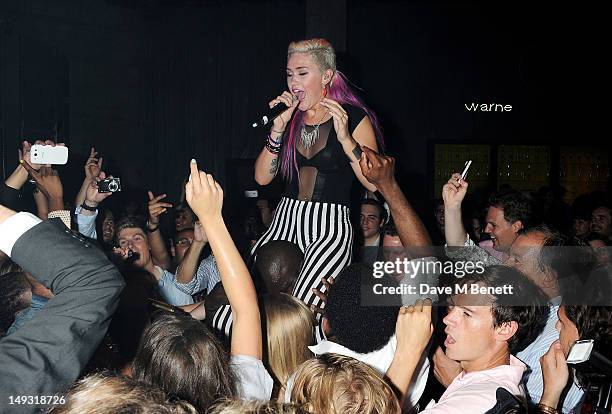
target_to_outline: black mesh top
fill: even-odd
[[[299,183],[297,174],[286,184],[285,197],[308,201],[314,201],[349,205],[351,186],[355,176],[350,164],[350,161],[338,140],[333,124],[333,117],[319,126],[319,137],[310,149],[305,149],[301,141],[301,135],[297,136],[297,151],[296,156],[299,172]],[[367,114],[360,108],[345,104],[342,106],[348,114],[349,131],[352,135],[354,130]],[[313,131],[315,127],[311,125],[305,126],[307,132]]]

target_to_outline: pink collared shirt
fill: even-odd
[[[473,414],[484,413],[492,408],[496,403],[496,391],[498,387],[504,388],[525,402],[525,393],[523,388],[520,384],[526,365],[513,356],[510,356],[510,365],[503,365],[487,370],[468,373],[461,372],[448,387],[437,403],[432,400],[421,413],[434,414],[450,413],[455,414],[460,413]]]

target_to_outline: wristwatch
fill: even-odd
[[[94,211],[98,210],[98,207],[94,207],[88,206],[84,201],[83,204],[82,203],[81,208],[89,211],[96,212]]]

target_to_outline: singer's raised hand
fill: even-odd
[[[284,132],[286,127],[294,112],[300,101],[294,97],[289,91],[285,91],[282,95],[276,97],[276,98],[269,102],[269,107],[272,108],[278,104],[283,104],[288,108],[284,112],[274,119],[273,124],[272,130],[278,133]]]
[[[337,101],[327,98],[323,98],[320,103],[323,107],[327,108],[333,119],[334,126],[336,133],[338,141],[342,143],[351,139],[348,126],[348,115],[346,111]]]

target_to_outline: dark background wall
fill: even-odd
[[[318,0],[298,1],[43,0],[8,0],[0,2],[0,101],[3,172],[9,174],[17,161],[16,149],[20,140],[52,135],[70,146],[71,162],[62,175],[70,195],[82,181],[82,166],[90,146],[95,146],[108,163],[105,169],[119,176],[129,188],[166,192],[176,201],[189,159],[196,157],[202,168],[215,174],[231,195],[252,184],[250,161],[229,161],[254,159],[260,150],[266,133],[249,129],[251,119],[265,108],[266,102],[286,88],[284,74],[286,47],[291,40],[314,36],[328,37],[338,46],[339,66],[362,91],[368,103],[380,116],[385,133],[388,152],[399,159],[398,173],[409,196],[424,210],[432,196],[428,144],[441,140],[462,142],[541,143],[555,140],[542,129],[540,115],[533,115],[543,86],[534,80],[548,33],[537,10],[467,3],[351,0],[330,3]],[[513,108],[509,113],[469,113],[463,105],[474,102],[511,104]]]

